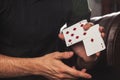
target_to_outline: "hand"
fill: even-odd
[[[68,59],[72,57],[73,56],[73,52],[53,52],[55,53],[51,53],[44,56],[40,58],[36,58],[35,57],[34,62],[36,65],[34,70],[35,72],[35,74],[39,75],[39,74],[45,77],[46,77],[51,80],[58,80],[75,79],[79,77],[87,78],[91,78],[91,75],[85,72],[87,71],[84,69],[83,69],[80,71],[79,71],[74,68],[72,68],[64,64],[61,60],[62,59]]]
[[[91,62],[95,61],[100,54],[101,53],[96,53],[96,54],[91,56],[87,56],[85,50],[84,46],[82,42],[78,43],[72,46],[73,51],[86,62]],[[91,22],[87,23],[84,27],[83,25],[84,30],[88,30],[89,28],[93,26],[93,23],[89,23]],[[103,38],[105,36],[104,29],[104,28],[100,26],[99,31],[100,29],[101,35]],[[61,33],[58,35],[60,39],[64,40],[64,37],[62,33]]]

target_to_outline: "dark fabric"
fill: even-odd
[[[21,57],[33,57],[42,56],[48,53],[56,51],[63,51],[63,42],[58,38],[58,34],[61,27],[66,22],[68,23],[68,27],[69,26],[80,20],[85,19],[89,19],[90,13],[89,9],[88,8],[87,0],[0,0],[0,54],[3,54],[8,56]],[[36,76],[32,78],[30,77],[21,77],[13,79],[0,79],[1,80],[37,80],[39,79],[38,75],[36,78]]]

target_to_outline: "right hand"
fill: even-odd
[[[83,44],[83,42],[80,42],[76,44],[72,46],[71,45],[72,50],[79,56],[77,57],[82,59],[82,60],[88,63],[92,63],[90,62],[94,63],[99,56],[100,54],[100,52],[98,52],[95,54],[91,56],[87,56],[86,53],[85,48]],[[90,22],[85,25],[83,27],[84,30],[89,30],[94,24]],[[104,27],[100,26],[99,29],[100,32],[102,37],[104,38],[105,36]],[[58,35],[61,40],[64,40],[64,36],[63,33],[59,33],[59,35]],[[80,59],[78,59],[78,60],[79,60]]]
[[[72,57],[73,56],[73,52],[53,52],[55,53],[51,53],[39,58],[35,58],[34,61],[35,59],[34,63],[36,64],[34,71],[35,71],[35,75],[41,75],[51,80],[64,80],[68,79],[67,80],[71,79],[75,79],[80,77],[85,78],[89,78],[87,79],[91,78],[91,75],[87,73],[86,74],[86,69],[82,69],[81,71],[77,70],[74,68],[68,66],[64,64],[61,60],[62,59],[68,59]]]

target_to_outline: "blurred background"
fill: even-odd
[[[91,9],[92,13],[91,17],[99,16],[107,14],[114,12],[116,12],[120,10],[120,0],[88,0],[89,5]]]
[[[106,46],[106,50],[102,52],[101,51],[101,55],[99,59],[98,58],[98,62],[95,67],[91,70],[90,71],[90,72],[93,76],[94,77],[90,80],[120,80],[120,0],[88,0],[88,3],[91,10],[91,21],[96,24],[99,24],[105,28],[105,31],[106,35],[104,39],[105,41]]]

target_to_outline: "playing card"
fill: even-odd
[[[99,26],[101,25],[97,24],[93,26],[88,30],[87,31],[87,37],[88,37],[92,35],[99,35],[100,37],[101,34],[99,30]]]
[[[105,49],[106,48],[104,42],[103,37],[102,39],[101,34],[99,30],[99,24],[97,24],[91,27],[89,30],[85,31],[83,28],[83,27],[87,22],[87,20],[82,20],[84,21],[81,21],[63,30],[63,33],[65,40],[67,46],[70,46],[79,42],[83,41],[87,56],[89,56],[101,51]]]
[[[61,27],[60,32],[61,34],[66,27],[67,29],[67,23],[66,23]]]
[[[65,40],[67,46],[70,46],[81,41],[85,38],[86,34],[86,31],[84,31],[83,27],[87,22],[87,20],[82,20],[84,21],[81,21],[63,30],[63,33]]]
[[[84,45],[86,52],[87,56],[90,56],[105,49],[105,44],[103,39],[99,33],[98,31],[98,34],[96,30],[96,34],[94,34],[83,40]]]

